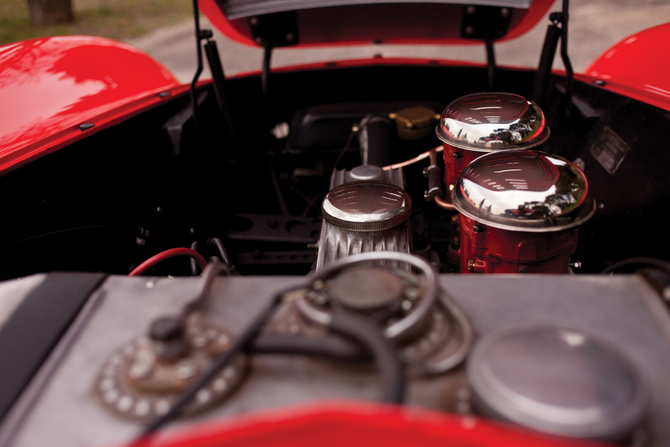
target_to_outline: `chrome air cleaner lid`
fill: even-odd
[[[595,210],[595,202],[587,198],[588,186],[585,176],[574,164],[560,157],[536,151],[502,151],[485,155],[475,160],[464,169],[452,193],[452,202],[458,211],[468,217],[492,227],[513,231],[544,232],[558,231],[578,226],[590,218]]]
[[[435,131],[441,141],[461,149],[483,152],[512,149],[528,149],[543,143],[548,139],[550,133],[541,109],[533,102],[518,95],[507,93],[479,93],[464,96],[450,103],[444,110]]]
[[[480,340],[473,350],[467,365],[466,371],[477,409],[486,415],[513,422],[540,431],[562,436],[610,440],[618,440],[629,434],[641,420],[648,402],[648,393],[646,385],[635,366],[617,351],[582,332],[555,327],[536,326],[508,329],[488,334]]]
[[[389,229],[397,226],[406,221],[411,213],[411,198],[403,189],[388,183],[372,181],[361,181],[346,183],[335,188],[328,193],[322,205],[322,213],[325,220],[338,227],[354,231],[377,231]]]

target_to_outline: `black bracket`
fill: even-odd
[[[273,48],[287,46],[296,45],[299,41],[297,18],[295,11],[290,11],[286,12],[281,12],[277,13],[253,16],[248,19],[251,33],[255,41],[260,45]]]
[[[461,31],[461,38],[484,40],[492,39],[493,40],[501,38],[507,34],[512,13],[511,8],[474,5],[466,5],[463,10],[463,17]]]

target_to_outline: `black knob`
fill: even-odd
[[[176,340],[182,338],[183,330],[181,322],[178,318],[171,316],[167,316],[156,319],[152,322],[149,329],[149,336],[152,340],[164,342]]]

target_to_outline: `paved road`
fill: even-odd
[[[569,45],[571,60],[576,71],[584,71],[592,61],[614,44],[639,31],[663,23],[670,22],[670,3],[665,0],[572,0]],[[483,46],[453,46],[449,47],[433,45],[420,46],[380,45],[367,45],[336,48],[302,49],[279,49],[274,51],[272,67],[276,67],[318,61],[371,57],[377,53],[385,57],[401,56],[438,59],[447,59],[482,62],[486,60]],[[183,82],[189,81],[195,70],[195,47],[192,21],[158,30],[128,42],[147,52],[160,61]],[[527,35],[509,42],[496,45],[496,57],[499,64],[504,65],[537,67],[548,20],[540,23]],[[220,49],[222,61],[227,75],[260,69],[263,50],[233,42],[216,31],[215,36]],[[554,68],[563,68],[560,57],[556,57]],[[552,11],[560,10],[561,1],[557,0]],[[206,19],[202,21],[204,27],[212,27]]]

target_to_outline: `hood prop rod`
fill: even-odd
[[[216,41],[208,39],[204,46],[213,80],[213,86],[218,105],[223,117],[225,127],[227,131],[229,140],[235,160],[241,160],[241,152],[238,140],[234,128],[227,97],[225,83],[226,79],[217,46]]]
[[[547,94],[548,87],[548,83],[559,37],[561,41],[560,54],[566,70],[566,83],[565,92],[566,114],[569,114],[571,105],[571,92],[574,76],[573,68],[567,52],[568,48],[568,41],[569,0],[562,0],[562,12],[552,12],[549,17],[552,22],[548,27],[543,46],[534,86],[531,97],[533,101],[542,106]]]
[[[197,67],[196,72],[190,84],[190,94],[193,112],[193,118],[196,128],[198,124],[197,115],[196,84],[202,72],[203,68],[201,40],[206,39],[212,36],[211,30],[201,30],[200,28],[199,13],[198,0],[192,0],[193,7],[196,43]]]
[[[191,99],[194,124],[198,128],[197,110],[198,104],[196,100],[196,84],[203,70],[202,48],[201,41],[208,40],[204,46],[213,80],[213,86],[218,105],[223,116],[224,122],[235,159],[239,159],[241,154],[240,149],[234,128],[227,99],[225,93],[225,75],[216,43],[212,38],[214,33],[208,29],[201,29],[200,26],[198,0],[192,0],[193,8],[196,43],[197,68],[193,78],[190,84],[190,95]]]

